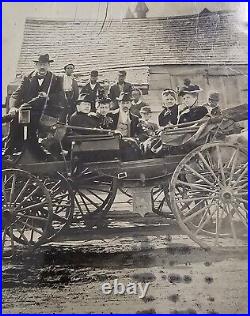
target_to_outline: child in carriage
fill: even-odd
[[[139,122],[137,128],[138,128],[137,135],[139,142],[143,142],[147,140],[149,138],[156,135],[155,134],[155,133],[158,129],[158,125],[150,121],[152,113],[152,111],[150,107],[149,106],[145,106],[140,109],[140,113],[141,119],[140,117]]]
[[[95,115],[97,122],[99,128],[104,129],[114,129],[114,121],[111,116],[108,115],[109,112],[110,114],[111,99],[106,97],[99,100],[99,104],[97,107],[97,111],[95,114]]]

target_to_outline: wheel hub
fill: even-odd
[[[228,188],[227,188],[223,190],[222,191],[221,195],[223,200],[227,202],[230,202],[233,198],[233,192]]]

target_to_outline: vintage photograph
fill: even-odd
[[[243,2],[3,2],[2,7],[2,271],[2,314],[247,314],[248,310],[248,19],[248,4]]]

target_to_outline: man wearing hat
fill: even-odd
[[[138,129],[139,118],[130,112],[131,104],[131,97],[129,93],[125,93],[123,92],[117,99],[119,106],[120,107],[112,112],[114,113],[107,114],[113,119],[114,123],[114,128],[119,131],[125,137],[136,137]]]
[[[196,121],[201,119],[206,116],[208,112],[206,107],[204,106],[199,106],[198,103],[198,96],[199,94],[202,90],[198,85],[192,84],[190,80],[185,78],[184,82],[184,86],[180,89],[179,94],[182,100],[182,104],[184,108],[181,112],[180,110],[179,119],[179,123],[186,123]]]
[[[127,93],[131,96],[132,92],[132,84],[125,81],[126,77],[126,71],[124,70],[120,70],[118,74],[118,80],[116,84],[115,84],[110,87],[109,96],[113,104],[112,105],[112,109],[116,109],[119,107],[117,99],[120,95],[122,92]]]
[[[220,96],[218,92],[211,92],[209,93],[208,102],[203,105],[204,106],[207,108],[208,112],[211,116],[217,116],[222,114],[219,104],[218,104],[220,100]]]
[[[91,100],[91,110],[92,112],[96,112],[96,102],[102,93],[102,89],[100,84],[98,81],[98,71],[94,70],[90,72],[90,78],[87,84],[83,86],[80,92],[81,95],[85,95],[84,94],[88,95]]]
[[[76,103],[76,112],[71,116],[70,121],[70,125],[73,126],[91,128],[97,128],[98,126],[97,118],[90,115],[91,109],[92,99],[90,95],[80,95],[80,96]],[[76,129],[73,131],[79,134],[87,134],[90,132],[82,131]]]
[[[159,129],[158,128],[157,124],[150,122],[151,117],[152,113],[151,109],[149,106],[145,106],[140,109],[140,113],[141,117],[139,120],[138,129],[138,135],[139,141],[143,142],[144,141],[148,139],[150,137],[155,136],[155,132]]]
[[[64,71],[65,71],[64,75],[60,78],[63,90],[65,95],[66,105],[65,112],[65,116],[70,116],[75,112],[76,104],[77,99],[78,101],[79,93],[79,89],[78,84],[73,75],[75,67],[73,63],[69,63],[64,66]]]
[[[10,99],[10,113],[16,113],[16,114],[10,125],[6,148],[4,154],[11,155],[16,151],[20,151],[22,149],[23,141],[23,126],[18,123],[18,117],[17,113],[19,109],[26,106],[31,107],[31,121],[29,125],[28,136],[30,143],[35,146],[33,148],[34,152],[39,149],[37,134],[41,116],[46,111],[48,115],[50,111],[58,112],[53,108],[57,105],[63,108],[64,104],[62,104],[64,99],[63,92],[60,85],[59,78],[50,71],[50,64],[54,61],[50,59],[48,54],[40,55],[38,59],[34,60],[35,66],[35,70],[23,78],[21,83],[17,90],[12,95]]]

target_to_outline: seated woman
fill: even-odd
[[[179,106],[177,102],[177,95],[175,91],[171,89],[165,89],[162,93],[163,109],[158,118],[159,125],[162,127],[166,126],[170,124],[176,125],[178,121],[178,118]]]
[[[193,84],[191,84],[191,80],[188,79],[184,80],[184,86],[180,89],[179,96],[181,97],[184,108],[181,112],[180,110],[179,124],[191,122],[200,120],[208,114],[208,109],[204,106],[199,106],[198,103],[198,97],[199,93],[203,90],[197,85]]]
[[[81,95],[77,101],[76,106],[76,112],[70,117],[70,121],[69,122],[71,126],[79,127],[92,128],[97,128],[98,126],[98,122],[96,118],[96,117],[89,115],[91,110],[91,98],[87,95]],[[73,131],[78,134],[88,134],[91,132],[87,130],[74,129],[73,127]]]

